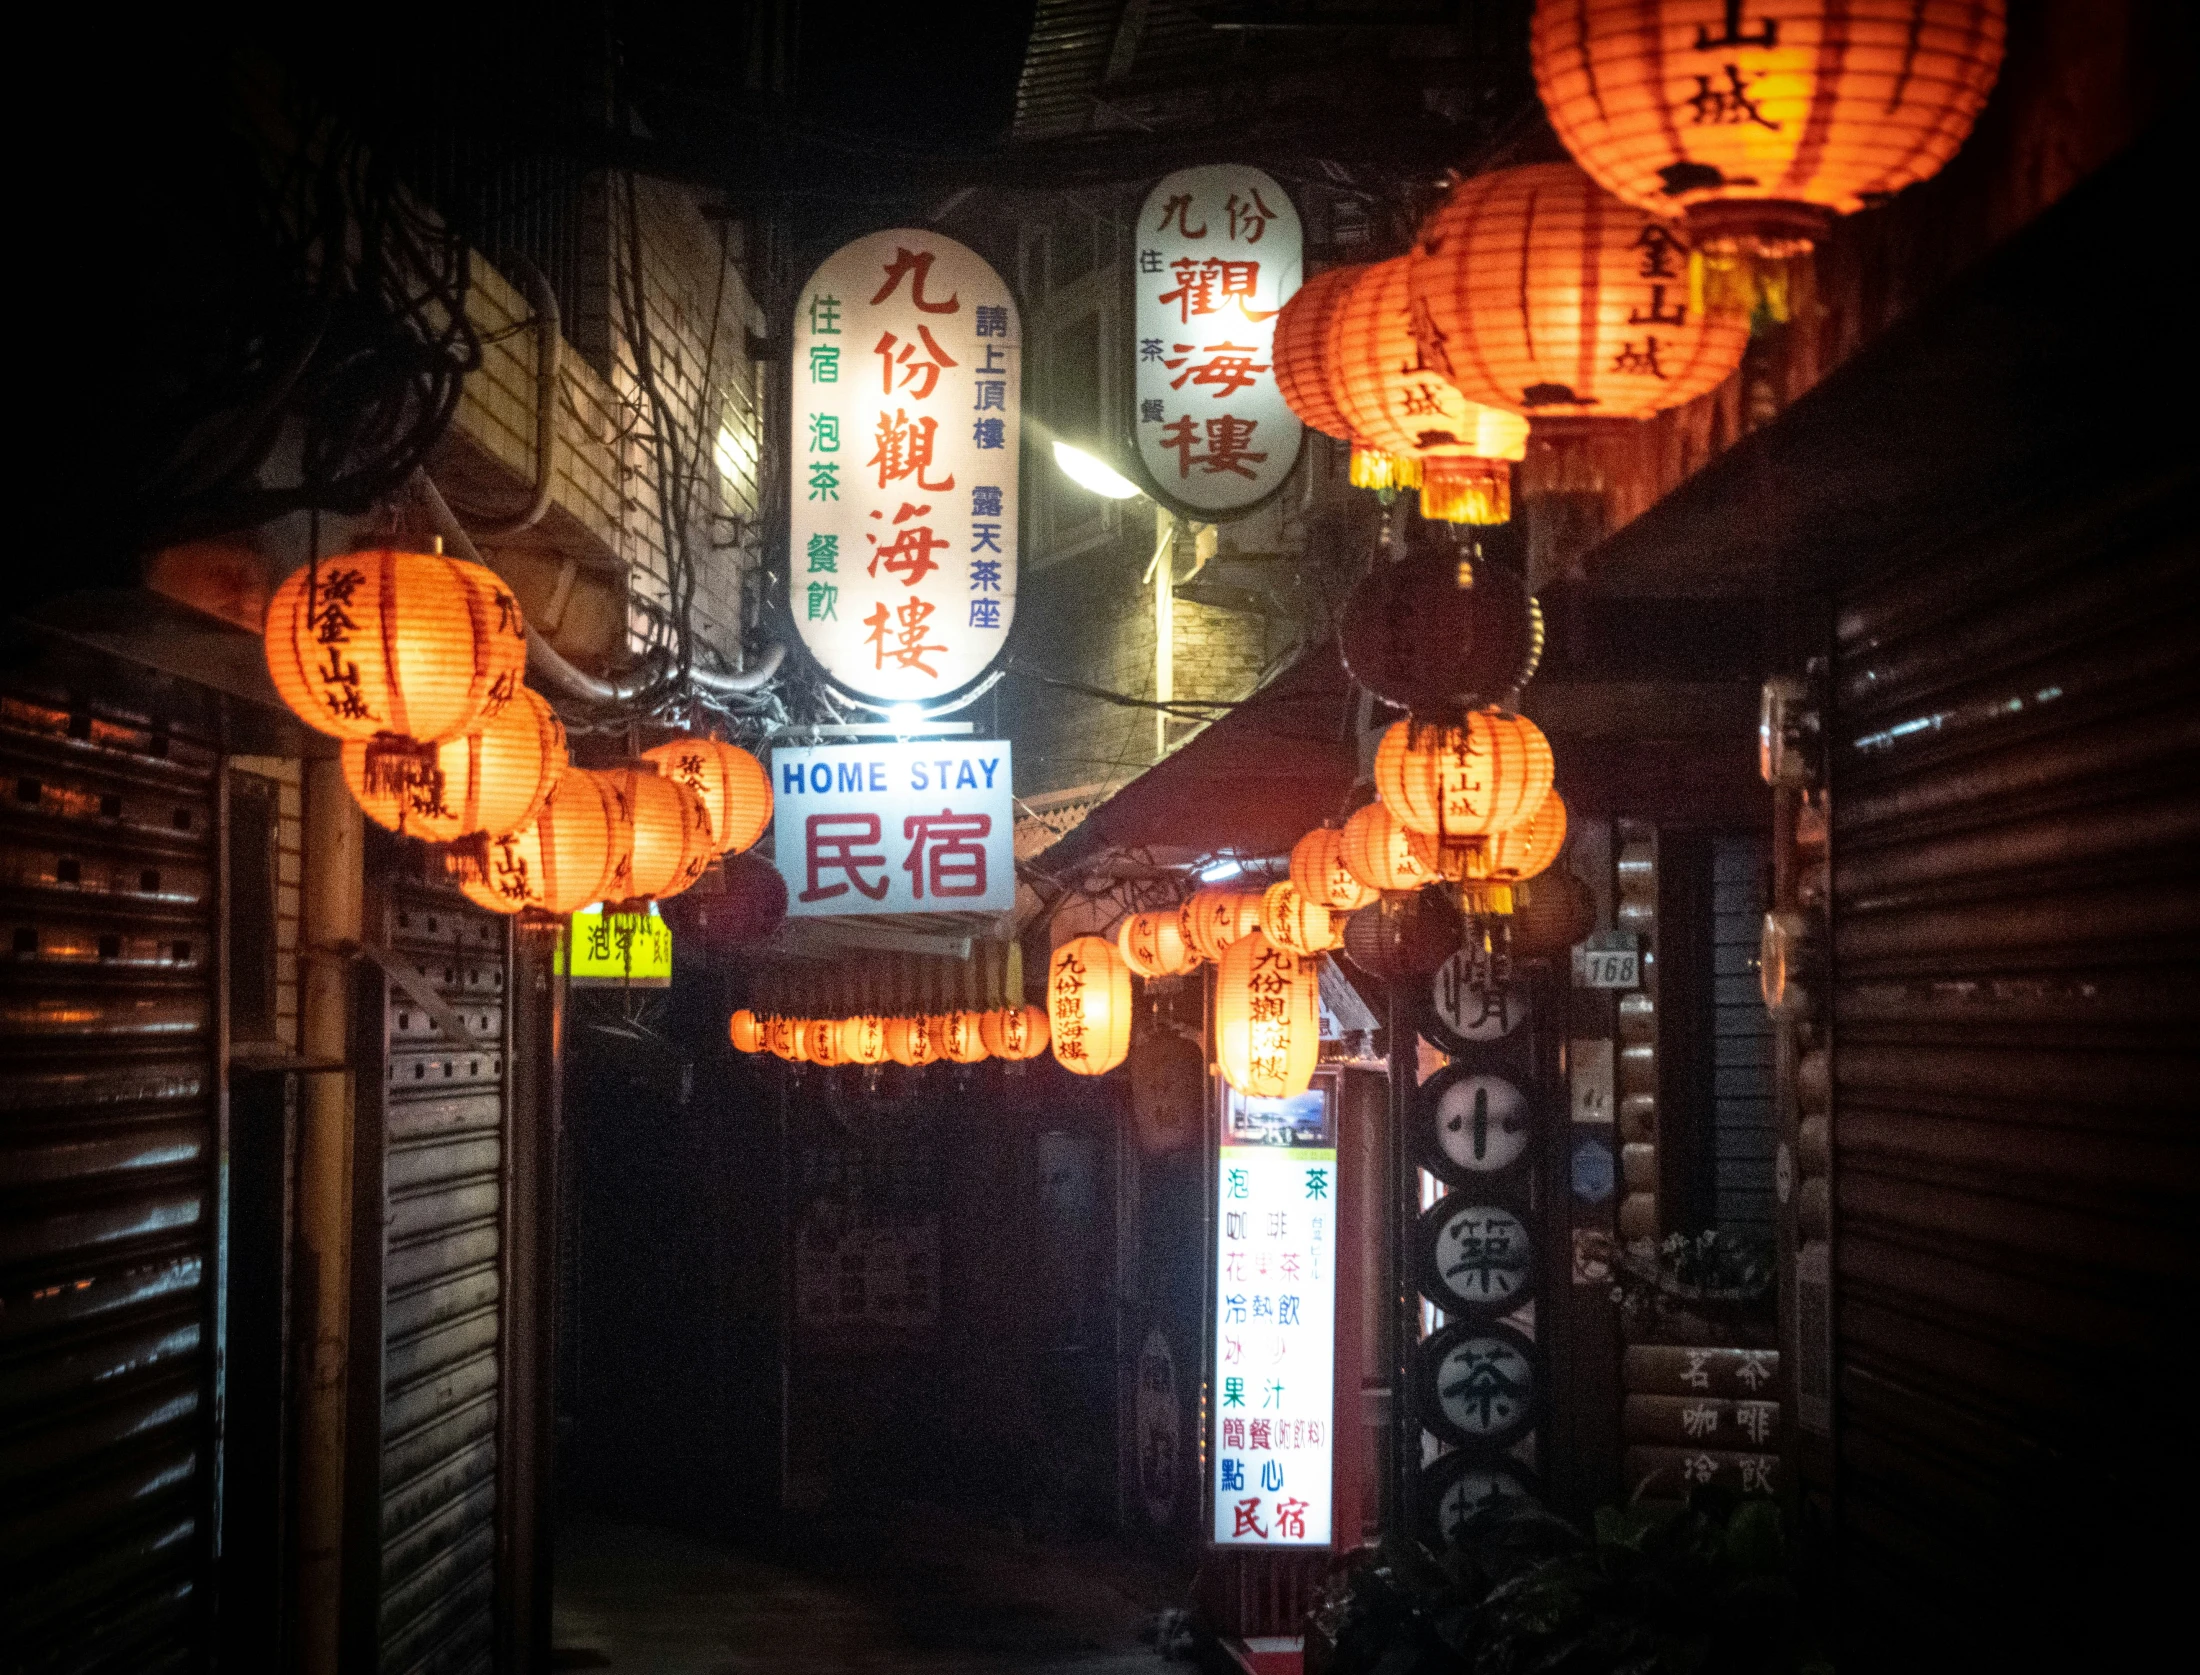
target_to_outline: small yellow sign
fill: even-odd
[[[647,912],[608,912],[601,902],[571,915],[566,965],[573,982],[669,987],[672,970],[672,935],[670,926],[658,915],[653,904]]]

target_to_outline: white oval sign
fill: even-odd
[[[1437,1142],[1445,1157],[1462,1170],[1492,1174],[1510,1167],[1525,1152],[1530,1136],[1530,1115],[1525,1097],[1514,1084],[1495,1076],[1469,1076],[1453,1083],[1441,1094],[1436,1110]]]
[[[980,677],[1005,645],[1016,602],[1021,343],[1019,315],[1005,283],[981,257],[956,241],[934,233],[901,228],[867,235],[839,249],[816,270],[797,298],[791,379],[789,604],[804,644],[835,684],[864,699],[920,703],[950,695]]]
[[[1431,980],[1432,1001],[1440,1023],[1461,1040],[1477,1043],[1499,1040],[1513,1032],[1527,1017],[1528,1002],[1525,990],[1482,988],[1472,982],[1476,962],[1464,951],[1453,953],[1438,967]]]
[[[1176,170],[1154,186],[1141,210],[1134,238],[1134,428],[1140,460],[1160,498],[1195,518],[1247,510],[1280,487],[1298,457],[1304,428],[1283,397],[1273,364],[1274,319],[1303,278],[1303,235],[1297,211],[1280,186],[1262,170],[1230,163]]]

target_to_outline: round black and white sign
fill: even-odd
[[[1531,1424],[1541,1395],[1533,1344],[1521,1333],[1505,1325],[1458,1321],[1447,1326],[1420,1345],[1417,1363],[1420,1415],[1429,1430],[1454,1443],[1488,1449],[1508,1444]]]
[[[1470,1073],[1455,1065],[1430,1080],[1421,1090],[1421,1111],[1427,1164],[1439,1177],[1457,1186],[1469,1186],[1511,1168],[1526,1155],[1532,1135],[1532,1115],[1527,1098],[1515,1084],[1500,1076]]]
[[[1512,1034],[1527,1019],[1529,1002],[1526,989],[1512,986],[1484,987],[1474,983],[1475,961],[1464,951],[1452,953],[1433,973],[1429,998],[1434,1044],[1447,1049],[1494,1043]]]
[[[1520,1216],[1502,1206],[1470,1201],[1468,1195],[1454,1194],[1443,1198],[1422,1215],[1420,1229],[1421,1281],[1424,1294],[1449,1315],[1499,1316],[1510,1312],[1528,1298],[1534,1285],[1534,1254],[1528,1230]]]

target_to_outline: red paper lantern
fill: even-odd
[[[627,845],[605,889],[613,898],[669,898],[690,887],[706,870],[715,852],[708,814],[700,796],[687,785],[664,777],[652,767],[630,766],[606,771],[603,777],[623,806]]]
[[[715,850],[722,855],[748,851],[770,825],[774,800],[769,777],[761,762],[748,751],[716,739],[691,736],[659,745],[643,753],[663,777],[688,787],[700,797],[708,816]]]
[[[566,731],[544,698],[522,685],[509,703],[472,733],[424,747],[424,754],[375,757],[369,741],[345,740],[340,753],[345,782],[367,816],[386,828],[431,842],[446,843],[479,832],[502,837],[532,822],[568,765]]]
[[[1217,974],[1214,1028],[1218,1064],[1230,1085],[1250,1097],[1289,1098],[1307,1089],[1320,1054],[1316,967],[1312,957],[1274,946],[1263,933],[1256,931],[1236,940],[1225,952]]]
[[[735,1049],[746,1054],[753,1054],[765,1049],[765,1025],[752,1010],[744,1008],[734,1011],[729,1021],[729,1039]]]
[[[1369,976],[1394,983],[1424,978],[1460,947],[1463,927],[1458,913],[1439,891],[1418,890],[1407,892],[1386,892],[1378,902],[1355,913],[1347,920],[1344,931],[1344,953]]]
[[[1738,367],[1748,339],[1748,321],[1738,308],[1700,306],[1689,296],[1689,248],[1680,232],[1613,198],[1573,164],[1548,162],[1464,179],[1423,227],[1411,260],[1410,290],[1421,351],[1468,399],[1544,417],[1641,419],[1708,393]]]
[[[1357,280],[1366,270],[1364,264],[1331,269],[1306,279],[1277,315],[1273,340],[1272,359],[1280,391],[1293,411],[1307,426],[1341,441],[1359,443],[1335,396],[1336,381],[1332,365],[1332,326]]]
[[[1201,955],[1193,948],[1186,934],[1181,910],[1135,913],[1126,918],[1116,934],[1117,947],[1134,974],[1146,978],[1168,977],[1190,973],[1203,963]]]
[[[623,808],[605,777],[591,770],[574,768],[562,775],[534,821],[519,831],[450,852],[445,862],[468,899],[495,912],[517,913],[528,906],[563,915],[604,898],[606,888],[627,846]]]
[[[1025,1004],[1008,1006],[984,1013],[981,1019],[981,1036],[985,1049],[992,1056],[1011,1063],[1028,1060],[1045,1050],[1050,1038],[1046,1012],[1037,1006]]]
[[[1414,832],[1446,840],[1482,836],[1510,829],[1532,816],[1551,789],[1555,763],[1547,740],[1537,725],[1521,716],[1486,708],[1468,713],[1461,725],[1441,728],[1409,719],[1392,724],[1378,743],[1373,770],[1377,794],[1401,824]]]
[[[1837,215],[1875,203],[1937,172],[1961,147],[1995,83],[2004,47],[2001,0],[1751,0],[1745,12],[1727,0],[1537,0],[1530,40],[1535,77],[1553,125],[1575,160],[1609,192],[1656,215],[1685,209],[1689,236],[1702,247],[1781,255],[1810,246]]]
[[[1325,827],[1308,832],[1294,847],[1290,859],[1290,878],[1307,899],[1323,904],[1336,913],[1350,912],[1373,902],[1379,891],[1360,880],[1344,862],[1342,829]]]
[[[958,1009],[932,1017],[931,1024],[942,1060],[960,1065],[969,1065],[983,1061],[988,1055],[983,1036],[983,1015],[976,1010]]]
[[[920,1015],[896,1017],[886,1020],[885,1039],[889,1057],[895,1062],[908,1068],[919,1068],[937,1061],[941,1055],[932,1017]]]
[[[1342,859],[1352,875],[1368,888],[1383,892],[1412,891],[1435,880],[1434,876],[1413,845],[1413,833],[1382,803],[1376,801],[1353,813],[1342,831]]]

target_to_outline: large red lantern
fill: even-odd
[[[401,754],[476,730],[512,700],[520,688],[527,652],[523,618],[510,588],[483,566],[435,554],[374,549],[321,560],[292,573],[274,590],[265,619],[264,640],[269,669],[278,694],[306,725],[336,737],[369,744],[373,755]]]
[[[1217,962],[1225,948],[1240,935],[1258,928],[1262,893],[1209,887],[1198,890],[1182,905],[1181,916],[1185,939],[1200,958]]]
[[[1279,389],[1296,415],[1309,427],[1341,441],[1360,444],[1337,399],[1333,362],[1332,328],[1365,265],[1329,269],[1306,280],[1284,305],[1276,320],[1272,356]]]
[[[1308,900],[1321,903],[1336,913],[1351,912],[1374,901],[1378,893],[1374,886],[1362,882],[1345,862],[1343,853],[1344,835],[1340,828],[1322,827],[1309,832],[1294,846],[1290,859],[1290,878]]]
[[[1383,802],[1372,802],[1354,813],[1343,828],[1341,855],[1346,868],[1366,887],[1381,892],[1412,891],[1435,880],[1435,876],[1414,845],[1414,833]]]
[[[1688,235],[1701,248],[1780,256],[1809,247],[1838,214],[1853,212],[1936,173],[1960,149],[1994,85],[2002,56],[2005,19],[1999,0],[1692,0],[1537,0],[1530,40],[1535,77],[1552,124],[1577,162],[1611,194],[1663,217],[1685,209]]]
[[[1134,913],[1125,919],[1116,936],[1117,947],[1134,974],[1146,978],[1170,977],[1189,973],[1203,964],[1202,957],[1190,944],[1184,927],[1182,910]]]
[[[715,850],[723,855],[743,852],[755,845],[771,822],[773,798],[769,776],[760,761],[748,751],[716,739],[689,736],[644,751],[644,758],[655,763],[661,776],[691,788],[702,801],[708,816]]]
[[[1503,170],[1462,180],[1423,227],[1410,262],[1411,299],[1421,351],[1468,399],[1544,418],[1642,419],[1713,390],[1739,365],[1749,336],[1746,316],[1737,308],[1699,306],[1690,296],[1688,243],[1679,231],[1612,197],[1572,163],[1546,163]]]
[[[574,767],[561,776],[534,821],[517,832],[452,851],[445,862],[469,900],[498,913],[515,913],[529,907],[564,915],[601,899],[627,847],[624,810],[604,775]]]
[[[1551,789],[1555,763],[1548,741],[1532,720],[1493,709],[1471,711],[1459,726],[1441,727],[1408,719],[1391,725],[1379,742],[1373,762],[1377,794],[1400,822],[1415,833],[1442,839],[1481,837],[1515,827],[1533,815]]]
[[[1516,413],[1468,400],[1427,356],[1413,335],[1409,256],[1371,265],[1359,275],[1332,322],[1331,391],[1336,406],[1357,439],[1394,457],[1419,462],[1420,508],[1425,519],[1493,525],[1510,519],[1510,462],[1525,457],[1528,425]]]
[[[431,842],[446,843],[479,832],[501,837],[531,823],[568,765],[566,731],[556,714],[539,695],[522,685],[513,698],[474,732],[424,748],[424,754],[375,758],[369,741],[345,740],[340,754],[346,784],[369,818],[392,830]]]
[[[700,796],[685,783],[664,777],[651,765],[608,770],[603,776],[623,805],[628,841],[622,863],[606,887],[615,897],[665,899],[688,888],[706,871],[715,851],[708,814]]]
[[[911,1068],[919,1068],[937,1061],[941,1055],[934,1019],[927,1015],[890,1017],[885,1024],[885,1041],[889,1057],[898,1064]]]
[[[981,1037],[986,1051],[993,1057],[1012,1063],[1028,1060],[1045,1050],[1050,1038],[1046,1011],[1035,1005],[1022,1004],[1007,1006],[984,1013],[981,1019]]]
[[[957,1009],[932,1017],[931,1026],[942,1060],[959,1065],[971,1065],[983,1061],[988,1055],[983,1034],[983,1015],[975,1009]]]
[[[729,1040],[735,1049],[745,1054],[754,1054],[764,1049],[766,1026],[751,1009],[744,1008],[734,1011],[729,1021]]]
[[[1290,879],[1272,884],[1264,894],[1260,930],[1275,947],[1310,957],[1342,945],[1338,917],[1323,903],[1307,898]]]
[[[1131,974],[1113,944],[1095,935],[1074,938],[1052,952],[1048,984],[1051,1043],[1056,1059],[1075,1074],[1101,1075],[1115,1068],[1127,1056],[1132,1022]]]

